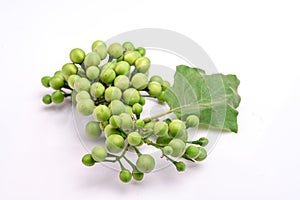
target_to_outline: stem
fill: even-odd
[[[117,160],[120,166],[121,170],[127,169],[123,166],[123,165],[121,161],[119,160]]]
[[[131,147],[134,149],[138,156],[141,156],[143,154],[134,146]]]
[[[155,115],[144,119],[143,121],[147,123],[148,122],[152,121],[153,119],[157,119],[158,118],[166,115],[171,113],[175,111],[176,110],[172,109],[167,111],[166,112]]]
[[[157,98],[157,97],[150,95],[140,95],[143,97],[156,98]]]
[[[136,167],[126,156],[123,156],[123,157],[132,168],[133,169],[137,168]]]
[[[148,139],[144,139],[144,142],[148,145],[150,145],[160,149],[161,148],[165,146],[155,143]]]
[[[109,62],[111,62],[114,58],[113,57],[109,55],[108,63]]]

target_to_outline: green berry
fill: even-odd
[[[153,96],[157,96],[156,97],[160,95],[162,91],[162,89],[161,84],[155,81],[153,81],[149,83],[148,86],[148,93]]]
[[[170,82],[164,80],[161,85],[162,85],[162,90],[164,91],[171,86]]]
[[[173,149],[173,151],[171,155],[171,156],[176,157],[180,157],[184,154],[185,150],[185,143],[180,139],[174,138],[176,139],[172,139],[168,145],[169,146]]]
[[[154,132],[157,137],[167,136],[168,132],[168,125],[167,123],[162,121],[159,121],[154,124],[154,129],[153,127]]]
[[[90,89],[90,81],[88,79],[84,78],[78,78],[77,80],[76,78],[74,85],[74,89],[78,92],[85,90],[83,91],[89,91]]]
[[[109,68],[101,72],[100,77],[101,81],[104,83],[109,84],[113,82],[116,76],[116,74],[114,70]]]
[[[191,115],[187,117],[186,120],[186,125],[188,128],[191,127],[197,127],[199,124],[199,120],[198,116],[194,115]]]
[[[174,162],[174,164],[178,172],[180,172],[185,171],[186,165],[181,161],[179,162]]]
[[[105,99],[108,102],[110,102],[114,100],[120,100],[122,96],[122,93],[120,89],[116,87],[112,86],[110,87],[108,87],[105,91],[105,95],[104,93]]]
[[[51,77],[49,76],[44,76],[43,78],[42,76],[41,82],[43,86],[47,88],[50,87],[50,81]]]
[[[143,109],[142,105],[138,104],[140,103],[135,103],[132,107],[132,112],[137,115],[141,115],[139,114],[141,113]]]
[[[93,52],[97,53],[102,61],[103,60],[107,57],[107,52],[106,45],[102,44],[101,45],[97,45],[93,50]]]
[[[120,135],[120,131],[113,127],[112,124],[109,124],[105,126],[104,131],[105,137],[107,138],[112,135]]]
[[[145,56],[146,52],[145,48],[141,47],[139,47],[136,49],[135,50],[140,53],[141,56]]]
[[[137,146],[141,143],[142,139],[141,135],[137,132],[134,132],[130,133],[127,137],[128,143],[132,146]]]
[[[124,61],[125,61],[129,63],[129,65],[133,65],[137,59],[141,57],[140,53],[136,51],[127,51],[124,55]]]
[[[209,142],[209,140],[207,138],[203,137],[202,137],[198,140],[198,144],[203,147],[205,147]]]
[[[122,151],[124,147],[124,141],[123,137],[119,135],[114,134],[109,136],[108,136],[105,143],[107,150],[112,153],[118,153]]]
[[[101,135],[100,124],[99,122],[91,121],[87,123],[85,127],[85,133],[87,137],[92,139],[96,139]]]
[[[83,91],[78,92],[76,95],[76,102],[78,102],[82,100],[89,99],[91,99],[90,94],[86,91],[83,90]]]
[[[122,169],[124,170],[120,171],[119,177],[122,182],[127,183],[130,181],[131,181],[132,177],[132,175],[130,171],[126,169]]]
[[[123,93],[123,98],[125,103],[129,105],[132,105],[139,102],[140,100],[140,96],[139,92],[136,89],[132,88],[128,88],[130,89],[126,89]]]
[[[138,160],[136,162],[136,166],[139,171],[143,173],[149,173],[154,169],[155,165],[155,161],[153,157],[151,155],[147,154],[142,154],[144,155],[139,156]]]
[[[121,75],[125,75],[129,73],[130,71],[130,64],[129,66],[128,62],[124,61],[121,61],[117,62],[115,67],[114,69],[116,73],[116,74]]]
[[[100,73],[100,71],[98,67],[94,66],[90,66],[91,67],[87,68],[86,72],[86,76],[91,80],[94,80],[98,78]]]
[[[80,114],[84,116],[88,116],[92,114],[95,107],[93,100],[89,99],[85,99],[78,101],[76,105],[77,110],[79,113]]]
[[[105,41],[104,43],[102,40],[97,40],[95,41],[94,41],[91,47],[92,51],[93,51],[96,46],[100,45],[104,45],[106,47]]]
[[[150,78],[151,83],[153,81],[155,81],[161,84],[162,85],[163,84],[163,80],[161,76],[155,75]]]
[[[115,86],[121,90],[124,90],[128,88],[130,84],[129,78],[126,76],[124,75],[120,75],[116,77],[114,81],[114,86]]]
[[[139,119],[137,120],[136,120],[135,124],[137,128],[143,128],[145,126],[145,122],[143,120]]]
[[[144,97],[140,96],[140,99],[139,104],[143,105],[141,106],[145,105],[146,101]]]
[[[92,84],[90,88],[90,92],[92,96],[96,98],[101,98],[99,97],[103,96],[105,89],[105,87],[100,82],[96,82]]]
[[[77,79],[81,78],[77,75],[72,75],[68,77],[67,81],[70,88],[74,89],[74,87],[76,79]]]
[[[184,133],[186,128],[184,123],[182,121],[175,119],[177,120],[173,120],[169,125],[169,135],[172,137],[181,137]]]
[[[114,128],[120,128],[122,123],[122,121],[120,117],[116,115],[112,115],[114,116],[111,116],[109,120],[109,124]]]
[[[84,61],[84,66],[87,68],[91,66],[98,66],[100,63],[101,59],[99,55],[95,52],[90,52],[92,53],[88,53],[85,58]]]
[[[118,116],[120,116],[122,122],[121,124],[121,128],[124,132],[128,132],[132,130],[134,126],[134,125],[131,115],[130,115],[126,113],[122,113]]]
[[[78,48],[73,48],[75,49],[72,49],[69,55],[70,59],[73,63],[80,64],[84,61],[85,57],[85,53],[82,49]]]
[[[192,146],[187,147],[185,153],[186,156],[191,159],[194,159],[198,157],[200,153],[200,151],[198,147],[194,146],[190,145]]]
[[[87,166],[93,166],[95,163],[95,159],[94,161],[91,154],[87,154],[83,156],[82,159],[82,163]]]
[[[200,147],[198,147],[198,148],[200,152],[197,158],[194,159],[197,161],[202,161],[207,157],[207,153],[205,149]]]
[[[114,100],[109,104],[109,108],[112,114],[114,115],[118,115],[124,112],[125,112],[125,107],[124,103],[119,100]]]
[[[138,90],[142,90],[146,88],[148,84],[148,78],[145,74],[141,73],[138,73],[133,76],[131,82],[132,80],[132,86]]]
[[[111,57],[115,58],[119,58],[123,53],[123,46],[122,48],[121,44],[117,43],[114,43],[110,45],[108,49],[108,52]]]
[[[52,103],[52,99],[50,95],[48,94],[42,97],[44,98],[42,99],[43,103],[47,104],[51,104]]]
[[[56,104],[59,104],[63,102],[64,98],[64,96],[62,92],[60,91],[54,91],[51,96],[52,102]]]
[[[93,159],[98,162],[102,162],[107,156],[107,153],[105,149],[101,146],[97,146],[93,148],[91,154]]]
[[[133,44],[131,42],[127,41],[128,42],[124,42],[122,46],[123,46],[123,48],[127,51],[131,51],[135,50],[135,48]]]
[[[50,82],[49,82],[51,87],[55,90],[57,90],[61,89],[64,85],[64,78],[62,76],[58,75],[54,75],[50,80]]]
[[[163,136],[161,137],[157,137],[156,142],[158,144],[165,145],[169,144],[169,142],[173,139],[168,136]]]
[[[140,181],[143,179],[144,175],[145,174],[141,172],[136,169],[135,168],[132,172],[132,177],[135,179],[133,180]]]
[[[163,149],[163,153],[166,155],[170,155],[174,152],[173,151],[172,147],[168,146],[165,146]]]
[[[141,73],[145,73],[149,70],[151,63],[151,61],[146,57],[142,57],[138,58],[135,62],[135,66],[137,70]]]
[[[96,107],[93,112],[93,115],[95,119],[101,122],[107,121],[110,118],[111,114],[110,110],[107,106],[103,105],[100,105]]]

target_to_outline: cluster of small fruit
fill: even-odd
[[[98,162],[116,162],[120,164],[121,170],[119,176],[123,182],[128,182],[133,178],[139,181],[143,179],[144,173],[150,173],[155,167],[155,159],[150,155],[141,153],[138,147],[144,144],[153,146],[161,150],[163,156],[173,163],[178,171],[185,171],[185,164],[181,161],[177,161],[173,158],[183,158],[192,161],[201,161],[205,159],[207,154],[203,147],[209,142],[205,137],[195,141],[188,141],[188,128],[197,127],[199,123],[199,118],[194,115],[188,116],[185,121],[174,119],[159,120],[159,118],[154,118],[140,119],[140,115],[143,111],[143,107],[147,98],[155,98],[161,103],[165,102],[164,93],[170,86],[170,83],[159,76],[155,75],[149,78],[149,68],[151,64],[150,59],[145,56],[146,52],[145,48],[141,47],[135,48],[131,42],[117,43],[110,44],[108,47],[103,41],[97,40],[92,45],[92,52],[86,54],[82,49],[78,48],[71,50],[70,55],[71,62],[63,65],[61,70],[56,72],[52,77],[48,76],[42,77],[42,84],[46,87],[52,87],[55,91],[50,95],[48,94],[43,97],[43,103],[48,104],[54,103],[58,104],[63,102],[65,97],[71,96],[72,101],[75,103],[78,113],[84,116],[88,116],[92,115],[94,120],[87,123],[85,129],[86,136],[93,139],[99,138],[104,131],[105,139],[105,147],[97,146],[90,153],[83,156],[82,161],[86,166],[91,166]],[[138,158],[135,164],[126,157],[126,153],[131,147],[137,154]],[[126,169],[122,163],[124,161],[131,165],[132,171]]]

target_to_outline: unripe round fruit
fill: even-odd
[[[198,141],[200,146],[205,147],[209,142],[209,140],[207,138],[203,137],[201,137]]]
[[[121,129],[126,132],[131,131],[133,129],[134,125],[133,121],[130,115],[126,113],[122,113],[119,115],[122,121],[121,125]]]
[[[90,99],[84,99],[77,102],[76,106],[77,110],[79,113],[80,114],[84,116],[87,116],[92,114],[95,106],[93,101]]]
[[[99,122],[91,121],[87,123],[85,127],[85,133],[88,138],[94,139],[98,138],[101,134],[100,126],[98,125],[100,125]]]
[[[51,104],[52,102],[51,96],[48,94],[44,96],[42,100],[43,102],[43,103],[47,104]]]
[[[120,128],[121,126],[122,121],[120,117],[116,115],[112,115],[114,116],[111,116],[109,120],[109,124],[114,128]]]
[[[88,53],[85,58],[84,61],[84,66],[87,68],[91,66],[97,66],[99,65],[101,60],[100,56],[96,53],[94,52],[90,52],[92,53]]]
[[[138,58],[135,62],[135,66],[137,70],[141,73],[146,73],[148,71],[151,64],[151,61],[146,57],[142,57]]]
[[[132,173],[132,177],[137,181],[141,181],[143,179],[144,175],[144,173],[140,172],[136,169],[133,169]]]
[[[100,73],[100,71],[98,67],[94,66],[90,66],[91,67],[87,68],[86,72],[86,76],[91,80],[94,80],[98,78]]]
[[[105,144],[108,151],[112,153],[117,153],[121,152],[124,147],[124,141],[123,137],[119,135],[113,134],[114,135],[110,135],[106,140]]]
[[[120,171],[119,177],[122,182],[127,183],[132,179],[132,175],[130,171],[126,169],[122,169],[124,170]]]
[[[82,49],[78,48],[73,48],[75,49],[72,49],[69,55],[70,59],[73,63],[80,64],[83,62],[85,57],[85,53]]]
[[[155,81],[151,82],[148,84],[148,91],[149,89],[148,93],[153,96],[157,96],[155,97],[159,96],[162,91],[161,84]]]
[[[133,44],[131,42],[127,41],[128,42],[124,42],[122,46],[123,46],[123,48],[127,51],[131,51],[135,50],[135,48]]]
[[[157,137],[156,142],[158,144],[165,145],[169,144],[169,142],[173,139],[168,136],[164,136],[162,137]]]
[[[139,104],[143,105],[141,106],[145,105],[146,102],[144,97],[140,96],[140,99]]]
[[[54,75],[55,76],[60,76],[61,78],[65,78],[64,77],[61,71],[59,70],[55,72]]]
[[[145,48],[141,47],[139,47],[136,49],[135,50],[140,53],[141,56],[145,56],[146,52]]]
[[[73,75],[69,76],[69,78],[67,80],[68,84],[70,88],[74,89],[74,85],[76,80],[77,79],[81,78],[77,75]]]
[[[87,154],[83,156],[82,159],[82,163],[87,166],[92,166],[96,163],[95,162],[93,159],[91,154]]]
[[[168,146],[165,146],[163,149],[163,153],[166,155],[170,155],[174,152],[173,151],[172,147]]]
[[[61,91],[54,91],[51,96],[52,102],[56,104],[59,104],[63,102],[64,98],[64,96]]]
[[[132,105],[139,102],[140,100],[140,96],[139,92],[136,89],[132,88],[128,88],[130,89],[126,89],[123,93],[123,98],[126,104],[131,105]]]
[[[77,74],[78,70],[77,66],[75,64],[71,63],[67,63],[62,66],[62,71],[61,69],[62,74],[66,80],[67,80],[70,75],[74,75]]]
[[[105,99],[108,102],[110,102],[114,100],[120,100],[122,96],[122,93],[120,89],[116,87],[112,86],[110,87],[108,87],[105,91],[105,95],[104,93]]]
[[[137,132],[134,132],[130,133],[127,137],[128,143],[133,146],[137,146],[141,143],[142,139],[141,135]]]
[[[172,137],[181,137],[184,133],[186,128],[184,123],[180,120],[175,119],[175,120],[172,121],[169,125],[169,135]]]
[[[155,75],[153,75],[150,79],[151,83],[153,81],[155,81],[161,84],[162,85],[163,84],[163,80],[161,76]]]
[[[62,87],[64,86],[64,79],[63,77],[58,75],[54,75],[50,80],[50,85],[53,89],[58,90]]]
[[[113,116],[114,115],[118,115],[124,112],[125,110],[125,105],[119,100],[114,100],[109,104],[109,108]]]
[[[93,159],[98,162],[102,162],[107,156],[107,153],[105,149],[101,146],[97,146],[93,148],[91,154]]]
[[[170,82],[164,80],[162,84],[162,90],[164,91],[171,86]]]
[[[124,61],[128,62],[130,64],[128,65],[133,65],[137,59],[141,57],[142,56],[138,53],[140,52],[134,51],[127,51],[124,55]]]
[[[100,45],[104,45],[106,47],[105,41],[104,43],[102,40],[97,40],[95,41],[94,41],[91,47],[92,51],[93,51],[96,46]]]
[[[92,96],[96,98],[101,98],[99,97],[103,96],[105,89],[105,88],[100,82],[96,82],[92,84],[90,88],[90,92]]]
[[[169,144],[167,145],[170,146],[173,150],[173,151],[171,155],[171,156],[176,157],[180,157],[184,154],[185,150],[185,143],[180,139],[174,138],[176,139],[171,140]]]
[[[190,145],[192,146],[187,147],[185,153],[185,154],[188,158],[193,159],[197,158],[200,154],[200,151],[198,147],[194,146]]]
[[[108,51],[109,55],[113,57],[114,58],[119,58],[123,53],[123,46],[122,48],[121,44],[117,43],[114,43],[110,45],[108,49]]]
[[[188,128],[191,127],[197,127],[199,124],[199,120],[198,116],[194,115],[191,115],[187,117],[186,120],[186,125]]]
[[[74,89],[78,92],[83,91],[81,90],[89,91],[90,89],[90,81],[88,79],[84,78],[78,78],[77,80],[76,78],[74,85]]]
[[[132,86],[138,90],[142,90],[146,88],[148,84],[148,78],[145,74],[141,73],[138,73],[133,76],[131,82],[132,80]]]
[[[128,62],[124,61],[121,61],[117,62],[115,67],[114,69],[116,73],[116,74],[121,75],[125,75],[129,73],[130,71],[130,64],[129,66]]]
[[[154,124],[154,128],[153,129],[156,136],[159,137],[167,136],[168,132],[168,125],[167,123],[162,121],[159,121]]]
[[[124,90],[128,88],[130,84],[130,81],[128,77],[124,75],[120,75],[116,77],[114,81],[114,86],[115,86],[121,90]]]
[[[83,91],[78,92],[76,95],[76,102],[78,102],[82,100],[89,99],[91,99],[90,94],[86,91],[83,90]]]
[[[48,88],[49,86],[50,88],[50,81],[51,77],[49,76],[44,76],[43,78],[42,76],[41,82],[43,86]]]
[[[136,166],[139,171],[143,173],[149,173],[154,169],[155,165],[155,161],[153,157],[151,155],[147,154],[142,154],[144,155],[139,156],[138,160],[136,162]]]
[[[103,71],[101,71],[100,77],[101,81],[107,84],[109,84],[113,82],[116,76],[116,74],[114,70],[109,68]]]
[[[93,115],[95,119],[101,122],[107,121],[110,118],[111,114],[111,113],[108,107],[104,105],[100,105],[96,107],[93,112]]]
[[[142,113],[143,108],[139,103],[135,103],[132,107],[132,112],[137,115],[140,115],[141,111]]]
[[[179,162],[175,162],[174,164],[178,172],[180,172],[185,171],[186,165],[181,161]]]
[[[135,124],[137,128],[143,128],[145,124],[145,122],[143,120],[139,119],[137,120],[136,120]]]
[[[197,161],[202,161],[207,157],[207,153],[205,149],[200,147],[198,147],[200,152],[198,157],[194,159]]]
[[[107,57],[107,52],[106,45],[102,44],[103,45],[97,45],[93,50],[93,52],[97,53],[102,61],[103,60]]]
[[[108,138],[110,136],[115,134],[116,135],[120,135],[120,131],[115,128],[110,124],[109,123],[106,127],[105,125],[104,131],[105,137]]]

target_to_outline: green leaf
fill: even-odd
[[[171,109],[179,119],[185,120],[187,116],[192,114],[197,115],[200,119],[200,125],[219,129],[225,131],[237,132],[238,130],[237,120],[238,112],[236,109],[239,105],[241,99],[237,92],[238,86],[240,82],[238,78],[234,75],[228,75],[218,74],[206,75],[203,70],[182,65],[176,67],[176,71],[173,86],[166,90],[165,95],[166,100]]]

